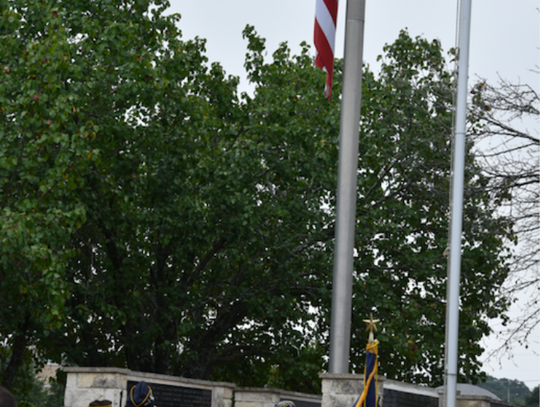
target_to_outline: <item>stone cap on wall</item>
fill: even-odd
[[[466,383],[457,383],[456,387],[457,395],[465,396],[469,397],[470,396],[481,396],[489,398],[493,400],[500,401],[500,398],[490,391],[479,386]],[[444,393],[445,385],[435,388],[440,393]]]
[[[84,374],[90,374],[94,373],[105,374],[118,374],[127,376],[127,380],[139,381],[142,378],[147,381],[156,381],[164,384],[171,383],[183,383],[193,385],[198,385],[204,387],[214,386],[221,387],[227,387],[233,389],[237,387],[234,383],[226,382],[217,382],[188,378],[177,376],[172,376],[161,374],[134,371],[125,368],[109,367],[64,367],[61,369],[67,373]]]
[[[438,398],[439,396],[438,390],[427,386],[419,385],[408,383],[392,380],[386,379],[384,383],[384,388],[386,389],[399,391],[409,393],[417,394],[425,396]]]

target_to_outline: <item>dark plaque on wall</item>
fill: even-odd
[[[147,382],[151,388],[155,399],[155,403],[157,407],[211,407],[212,397],[212,391],[209,389],[205,389],[189,387],[175,386]],[[139,382],[133,381],[128,381],[127,397],[129,398],[130,389]]]
[[[438,407],[439,398],[416,394],[403,392],[395,390],[388,389],[384,389],[383,407]]]

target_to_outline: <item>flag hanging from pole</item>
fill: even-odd
[[[375,340],[374,342],[366,346],[366,363],[364,375],[364,389],[355,406],[356,407],[377,407],[377,379],[378,345],[378,341]]]
[[[364,373],[364,386],[363,391],[354,406],[355,407],[377,407],[377,384],[378,350],[378,341],[374,339],[373,331],[376,330],[375,324],[380,321],[372,319],[374,318],[370,315],[370,320],[364,320],[368,325],[368,330],[370,331],[368,343],[366,347],[366,363]]]
[[[314,41],[316,53],[315,65],[324,70],[327,74],[325,89],[325,94],[329,99],[331,92],[334,62],[334,48],[336,28],[338,4],[338,0],[317,0],[316,5],[315,25],[314,36]]]

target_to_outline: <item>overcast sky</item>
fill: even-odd
[[[315,0],[171,0],[171,11],[182,15],[180,26],[185,40],[197,36],[207,39],[207,55],[210,62],[219,61],[229,74],[243,77],[246,42],[242,37],[242,31],[246,24],[254,25],[258,34],[267,39],[268,61],[279,43],[286,41],[294,53],[298,53],[303,40],[312,46]],[[531,71],[539,67],[540,17],[539,0],[472,0],[471,39],[470,48],[469,84],[474,83],[479,76],[495,84],[499,76],[507,80],[529,84],[539,90],[539,74]],[[364,48],[364,62],[370,65],[373,70],[377,70],[376,58],[382,51],[384,44],[393,42],[401,29],[407,29],[412,36],[420,35],[430,40],[436,38],[440,40],[445,51],[456,45],[457,0],[366,0],[366,14]],[[485,363],[485,369],[487,373],[496,377],[521,380],[531,388],[539,384],[540,376],[540,358],[537,354],[540,350],[540,329],[537,329],[529,348],[517,345],[513,348],[515,356],[513,361],[503,360],[501,368],[497,362]],[[336,57],[343,57],[346,0],[340,0],[336,44]],[[240,90],[249,90],[244,79]],[[489,340],[486,344],[491,347],[496,342]]]

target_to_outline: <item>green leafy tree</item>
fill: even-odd
[[[306,354],[314,360],[310,368],[320,370],[323,347],[314,345],[303,329],[313,317],[308,310],[317,297],[320,271],[316,267],[318,254],[310,250],[320,241],[328,241],[333,234],[323,228],[330,223],[330,213],[321,208],[325,192],[334,185],[335,171],[328,171],[327,162],[336,163],[337,151],[331,136],[322,131],[326,123],[333,122],[334,140],[337,135],[337,113],[314,88],[309,90],[309,97],[291,91],[290,100],[271,112],[263,107],[280,88],[274,85],[257,91],[262,96],[241,106],[236,95],[236,78],[227,79],[218,64],[208,69],[196,65],[200,72],[178,72],[164,90],[152,84],[145,102],[145,117],[126,125],[128,147],[123,147],[118,136],[110,146],[100,145],[102,159],[89,174],[81,191],[87,198],[87,223],[74,234],[74,244],[79,250],[70,267],[74,295],[69,302],[70,334],[57,339],[70,361],[82,365],[125,365],[133,369],[205,378],[233,375],[240,382],[264,383],[272,367],[287,360],[293,367],[297,356]],[[156,61],[156,68],[187,66],[182,60],[201,61],[200,42],[187,51],[182,43],[169,40],[166,47],[179,62]],[[284,67],[257,67],[267,79],[294,66],[283,51]],[[322,73],[312,68],[303,82],[296,85],[299,92]],[[261,41],[248,31],[254,60],[259,56]],[[311,97],[315,97],[324,114],[316,120],[310,119],[314,108]],[[312,65],[306,50],[302,58],[303,66]],[[297,114],[303,117],[292,127],[289,120]],[[310,384],[303,387],[316,392],[318,385]],[[192,83],[183,80],[190,75],[197,76]],[[105,128],[114,128],[114,119]],[[308,370],[303,364],[294,369]],[[154,59],[164,53],[155,51]]]
[[[1,374],[3,386],[10,388],[28,347],[60,326],[67,290],[64,271],[72,250],[70,246],[71,233],[85,221],[85,208],[73,191],[83,183],[79,171],[92,161],[93,149],[86,141],[97,128],[91,121],[81,122],[76,119],[79,106],[79,95],[65,85],[68,78],[84,75],[77,66],[71,63],[67,39],[70,35],[62,25],[60,13],[49,5],[36,2],[22,2],[0,1],[0,36],[2,43],[0,54],[0,215],[0,338],[8,343],[11,350],[9,362]]]
[[[70,180],[58,199],[45,201],[53,208],[72,208],[71,216],[63,215],[47,237],[63,255],[58,269],[57,322],[45,331],[28,331],[27,337],[43,355],[64,363],[85,366],[124,366],[130,369],[233,382],[251,386],[273,385],[308,392],[320,391],[318,374],[325,369],[328,341],[338,150],[341,61],[336,62],[336,88],[329,102],[320,91],[325,74],[314,67],[307,45],[294,57],[284,43],[267,63],[264,42],[250,26],[243,32],[249,43],[245,69],[255,89],[253,95],[237,95],[237,78],[227,76],[218,64],[209,65],[204,55],[204,40],[182,41],[176,25],[179,16],[164,16],[167,1],[114,1],[50,2],[5,2],[4,24],[20,24],[18,35],[7,29],[1,32],[18,47],[10,55],[18,57],[27,42],[44,47],[56,37],[59,58],[57,94],[49,103],[58,103],[66,97],[65,118],[57,124],[73,130],[64,160],[50,162],[50,171],[57,171],[66,160],[70,173],[60,172],[57,181]],[[447,239],[452,78],[444,63],[440,43],[411,38],[404,31],[393,45],[388,46],[381,75],[365,70],[358,181],[357,238],[355,269],[352,369],[362,371],[365,341],[362,319],[372,311],[381,321],[381,371],[390,378],[435,384],[442,382],[443,333],[446,268],[443,254]],[[461,332],[461,374],[475,378],[479,370],[480,339],[490,331],[485,318],[497,316],[505,310],[505,301],[493,302],[491,295],[507,273],[501,238],[510,234],[504,219],[493,216],[499,197],[489,194],[473,156],[469,155],[465,214]],[[36,300],[21,307],[35,324],[48,322],[32,316],[43,311],[44,292],[35,292]],[[16,338],[15,311],[1,310],[12,323],[0,329],[4,338]],[[7,127],[21,108],[10,99],[4,105],[15,113],[2,116]],[[20,279],[13,268],[4,268],[2,279]],[[34,15],[49,32],[35,31]],[[42,55],[48,62],[56,54],[46,48]],[[45,273],[37,261],[32,277]],[[12,245],[14,252],[23,257],[23,245]],[[8,137],[17,137],[17,125],[14,121]],[[19,80],[25,80],[27,67],[22,67]],[[5,153],[12,163],[17,150]],[[35,172],[43,177],[48,167]]]

